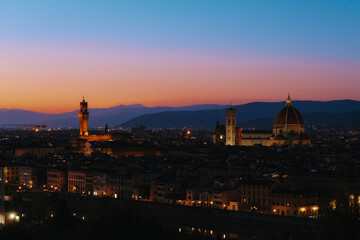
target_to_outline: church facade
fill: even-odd
[[[301,145],[310,145],[311,143],[310,139],[305,133],[305,122],[301,114],[293,105],[290,96],[289,94],[285,105],[274,118],[273,123],[273,131],[245,131],[240,127],[236,127],[236,110],[231,108],[226,109],[226,126],[220,125],[218,121],[216,127],[214,135],[214,142],[217,144],[223,144],[233,146],[253,146],[257,145],[268,146],[282,146],[286,145],[290,146]]]

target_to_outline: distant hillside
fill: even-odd
[[[228,106],[211,104],[176,107],[166,107],[162,106],[156,107],[146,107],[140,104],[134,105],[124,105],[108,108],[89,109],[90,115],[89,126],[92,127],[104,126],[107,122],[110,127],[121,126],[133,127],[142,124],[150,128],[178,128],[187,127],[212,129],[216,122],[217,116],[222,123],[226,122],[224,109]],[[3,124],[45,124],[51,127],[78,127],[78,111],[56,114],[50,114],[18,109],[0,109],[0,127],[4,127]],[[335,101],[324,102],[314,101],[294,101],[294,104],[298,110],[304,114],[313,112],[324,113],[360,112],[360,102],[351,100],[339,100]],[[244,123],[255,120],[259,122],[265,118],[273,118],[278,111],[284,106],[284,102],[256,102],[232,107],[237,109],[238,123]]]
[[[90,115],[89,124],[90,127],[104,126],[107,122],[111,126],[115,126],[125,122],[133,118],[144,114],[164,112],[165,111],[181,111],[188,110],[192,111],[208,109],[222,109],[226,106],[212,104],[194,105],[190,106],[176,107],[146,107],[140,104],[133,105],[122,105],[110,108],[99,108],[95,109],[91,108],[89,110]],[[78,111],[69,112],[57,114],[50,114],[18,109],[0,109],[0,127],[6,127],[2,124],[45,124],[51,127],[78,127],[79,124],[78,119]]]
[[[318,128],[339,128],[356,129],[360,129],[360,112],[346,112],[344,113],[340,113],[336,114],[330,113],[319,113],[305,114],[304,117],[306,120],[307,125],[314,126]]]
[[[143,115],[130,120],[121,125],[124,127],[133,127],[142,124],[149,128],[162,128],[167,129],[188,127],[202,129],[213,129],[216,123],[217,117],[223,125],[225,122],[225,109],[217,110],[187,111],[169,112],[165,112]],[[317,101],[293,101],[294,106],[303,114],[305,119],[309,124],[325,126],[328,125],[340,126],[341,122],[357,120],[357,112],[360,112],[360,102],[351,100],[338,100],[336,101],[321,102]],[[237,120],[238,124],[246,128],[271,128],[273,118],[285,104],[285,102],[268,103],[260,102],[256,102],[232,107],[237,110]],[[352,115],[350,112],[354,112]]]
[[[347,112],[343,113],[312,113],[302,114],[306,122],[306,127],[314,127],[320,129],[329,128],[360,129],[360,112]],[[243,122],[242,121],[239,125],[246,129],[252,129],[250,128],[268,130],[272,129],[273,118],[262,118],[264,119],[259,119]]]

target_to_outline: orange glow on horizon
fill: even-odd
[[[34,111],[44,113],[54,114],[70,112],[79,111],[77,106],[79,101],[73,103],[74,106],[68,107],[60,107],[62,106],[56,107],[52,106],[36,107],[23,105],[23,106],[4,107],[0,107],[4,109],[20,109],[30,111]],[[146,107],[178,107],[195,105],[208,104],[216,104],[225,106],[229,105],[229,100],[220,100],[213,102],[189,102],[191,103],[186,102],[182,103],[183,102],[175,102],[171,103],[167,102],[168,104],[162,102],[158,103],[151,104],[141,104]],[[241,101],[242,100],[236,101],[232,100],[232,105],[238,105],[255,102],[284,102],[285,97],[277,99],[257,99],[246,101],[247,100]],[[142,103],[133,103],[131,102],[127,103],[123,103],[115,105],[99,106],[101,105],[90,105],[93,103],[89,101],[89,107],[90,111],[95,108],[107,108],[116,107],[120,105],[131,105],[140,104]],[[309,100],[314,101],[330,101],[335,99],[295,99],[295,101]],[[344,100],[342,99],[336,99],[339,100]]]
[[[285,101],[288,92],[292,93],[293,100],[322,100],[349,99],[360,100],[359,91],[360,64],[356,62],[349,62],[301,59],[278,57],[266,57],[214,52],[136,49],[123,47],[82,44],[24,44],[2,43],[0,47],[1,56],[0,63],[0,108],[15,108],[50,113],[77,111],[83,95],[89,103],[89,108],[106,108],[120,105],[141,104],[148,106],[182,106],[198,104],[215,104],[228,105],[231,99],[233,105],[257,101]]]

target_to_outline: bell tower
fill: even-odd
[[[89,115],[87,102],[85,100],[83,96],[83,101],[81,102],[80,103],[79,119],[80,123],[80,136],[88,136],[88,123]]]
[[[236,110],[232,108],[228,108],[227,110],[226,108],[226,145],[228,145],[235,146],[236,132]]]

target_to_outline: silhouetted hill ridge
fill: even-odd
[[[182,127],[203,128],[212,129],[216,122],[217,116],[221,122],[224,123],[226,105],[207,104],[177,107],[168,107],[164,106],[148,107],[138,104],[132,105],[121,105],[109,108],[89,108],[90,113],[89,126],[92,127],[104,126],[107,122],[110,127],[119,126],[133,127],[142,124],[150,128],[178,128]],[[78,117],[78,110],[70,112],[56,114],[42,113],[17,109],[0,109],[0,127],[4,124],[45,124],[51,127],[71,127],[75,128],[79,126]],[[302,114],[313,113],[331,113],[354,112],[360,112],[360,101],[350,100],[335,100],[326,102],[316,101],[293,101],[294,105]],[[238,123],[244,123],[250,121],[260,121],[260,119],[273,118],[276,114],[285,104],[285,102],[255,102],[234,106],[237,112]]]
[[[137,117],[121,125],[124,127],[133,127],[142,124],[150,128],[182,128],[182,127],[210,129],[214,128],[217,117],[223,125],[225,122],[225,109],[219,110],[186,111],[172,112],[165,112],[153,114],[149,114]],[[338,127],[342,125],[340,121],[343,119],[342,115],[346,115],[348,119],[344,119],[344,122],[352,120],[356,122],[358,114],[347,115],[339,113],[353,113],[360,112],[360,102],[352,100],[336,100],[334,101],[323,102],[317,101],[293,101],[294,106],[302,113],[305,119],[309,124],[313,122],[325,126],[327,121],[333,125]],[[285,104],[285,102],[255,102],[251,103],[234,106],[231,107],[237,110],[237,122],[245,127],[251,128],[257,126],[256,128],[266,128],[270,129],[272,125],[272,120]],[[331,116],[336,118],[332,119],[329,119]],[[324,119],[321,123],[320,119]]]

